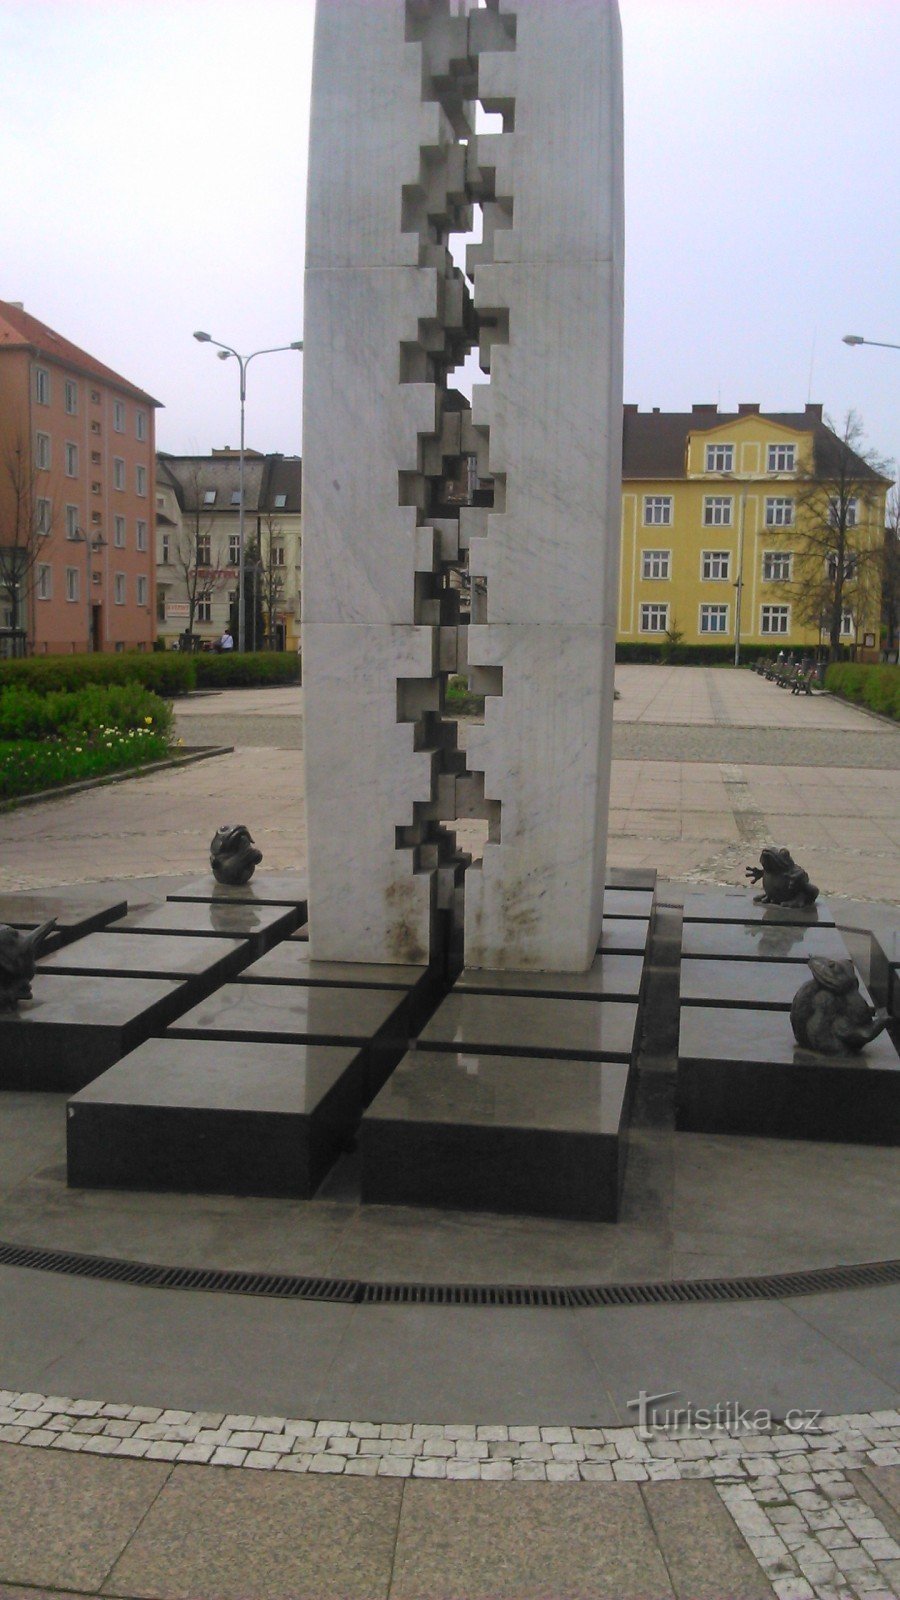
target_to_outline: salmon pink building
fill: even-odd
[[[20,303],[0,301],[0,649],[7,653],[50,654],[150,649],[156,633],[154,486],[156,400],[26,312]]]

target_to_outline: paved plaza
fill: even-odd
[[[14,1264],[0,1266],[0,1600],[92,1594],[166,1600],[605,1600],[861,1600],[900,1595],[899,1290],[888,1282],[817,1283],[747,1300],[567,1305],[349,1303],[131,1285]],[[344,1158],[313,1203],[68,1190],[61,1096],[0,1096],[0,1242],[132,1261],[365,1282],[512,1285],[676,1284],[880,1263],[897,1254],[896,1153],[886,1148],[673,1134],[670,1074],[661,1058],[643,1076],[620,1223],[609,1225],[360,1206],[353,1157]],[[795,698],[749,672],[638,666],[617,668],[609,863],[658,866],[669,917],[693,885],[739,883],[764,842],[788,843],[828,899],[856,954],[865,957],[865,930],[895,924],[900,893],[900,729],[827,697]],[[177,707],[184,744],[234,744],[232,754],[0,814],[0,891],[129,879],[128,901],[148,904],[204,865],[212,832],[225,821],[247,821],[272,871],[305,867],[300,689],[200,694]],[[642,1389],[695,1416],[645,1434],[634,1402]],[[755,1431],[735,1406],[766,1414]],[[715,1428],[695,1411],[725,1407]]]

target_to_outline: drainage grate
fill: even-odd
[[[370,1283],[359,1280],[206,1268],[178,1268],[0,1242],[0,1264],[141,1287],[349,1304],[569,1309],[642,1305],[702,1304],[768,1300],[900,1283],[900,1261],[896,1260],[764,1276],[579,1286]]]

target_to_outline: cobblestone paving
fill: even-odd
[[[778,1427],[762,1432],[739,1428],[658,1433],[627,1427],[533,1426],[320,1420],[177,1410],[0,1390],[0,1442],[95,1455],[294,1473],[455,1480],[589,1483],[713,1479],[719,1495],[780,1600],[896,1600],[900,1578],[900,1546],[865,1497],[866,1469],[900,1466],[900,1410],[819,1419],[805,1432]]]

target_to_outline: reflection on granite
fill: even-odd
[[[401,966],[312,960],[306,942],[290,939],[281,943],[244,970],[241,976],[242,982],[267,982],[355,986],[382,988],[407,988],[422,980],[428,969],[423,966]]]
[[[603,909],[604,917],[651,918],[654,904],[654,890],[642,890],[606,887],[604,892]]]
[[[283,872],[256,872],[248,883],[241,885],[219,884],[211,872],[185,884],[167,895],[168,900],[177,902],[210,901],[264,905],[269,904],[305,907],[307,899],[307,886],[305,873],[287,871]]]
[[[684,923],[682,938],[682,952],[685,957],[712,959],[804,963],[814,954],[842,959],[848,954],[842,936],[835,927],[809,928],[798,925],[771,925],[705,922]]]
[[[249,939],[256,955],[261,955],[274,943],[288,935],[296,927],[297,913],[296,908],[262,905],[170,901],[147,910],[135,911],[114,924],[112,931],[123,933],[135,932],[178,935],[199,935]]]
[[[99,892],[91,886],[73,886],[56,891],[7,893],[0,895],[0,923],[22,928],[35,928],[52,917],[56,919],[57,927],[45,947],[49,950],[55,949],[75,938],[103,927],[127,912],[126,898],[111,899],[108,892]]]
[[[33,998],[22,1002],[17,1012],[0,1015],[0,1089],[70,1092],[81,1088],[123,1055],[178,1015],[189,998],[185,984],[162,979],[50,974],[40,970],[32,981]]]
[[[616,889],[655,890],[658,879],[658,870],[654,867],[618,867],[607,865],[606,874],[606,887]]]
[[[589,970],[584,974],[500,971],[464,968],[454,985],[454,992],[502,993],[567,998],[604,998],[638,1000],[645,966],[641,956],[605,953],[598,956]]]
[[[353,988],[250,984],[237,982],[226,984],[183,1016],[169,1034],[179,1037],[202,1036],[263,1039],[315,1039],[326,1043],[351,1042],[364,1045],[389,1022],[405,999],[397,991]]]
[[[691,921],[788,925],[795,925],[803,927],[834,927],[834,919],[826,903],[819,901],[812,906],[798,908],[757,903],[748,891],[736,890],[719,894],[706,892],[687,895],[684,905],[684,919],[686,923]]]
[[[502,1053],[593,1057],[614,1060],[630,1060],[634,1049],[638,1009],[635,1004],[615,1001],[547,998],[452,992],[443,1001],[420,1035],[421,1046],[437,1049],[468,1049]]]
[[[719,1007],[745,1007],[766,1009],[789,1010],[798,991],[808,980],[808,969],[793,962],[760,961],[750,962],[685,958],[681,965],[680,991],[682,1004],[690,1003]],[[868,1003],[869,999],[867,991],[861,985],[861,994]]]
[[[111,976],[143,975],[149,977],[228,977],[237,971],[249,948],[245,940],[234,938],[218,938],[214,940],[203,936],[102,932],[91,934],[40,960],[39,966],[41,971],[73,973],[101,972]]]
[[[646,952],[649,940],[650,919],[609,917],[603,919],[598,950],[603,953],[635,954],[643,956]]]

